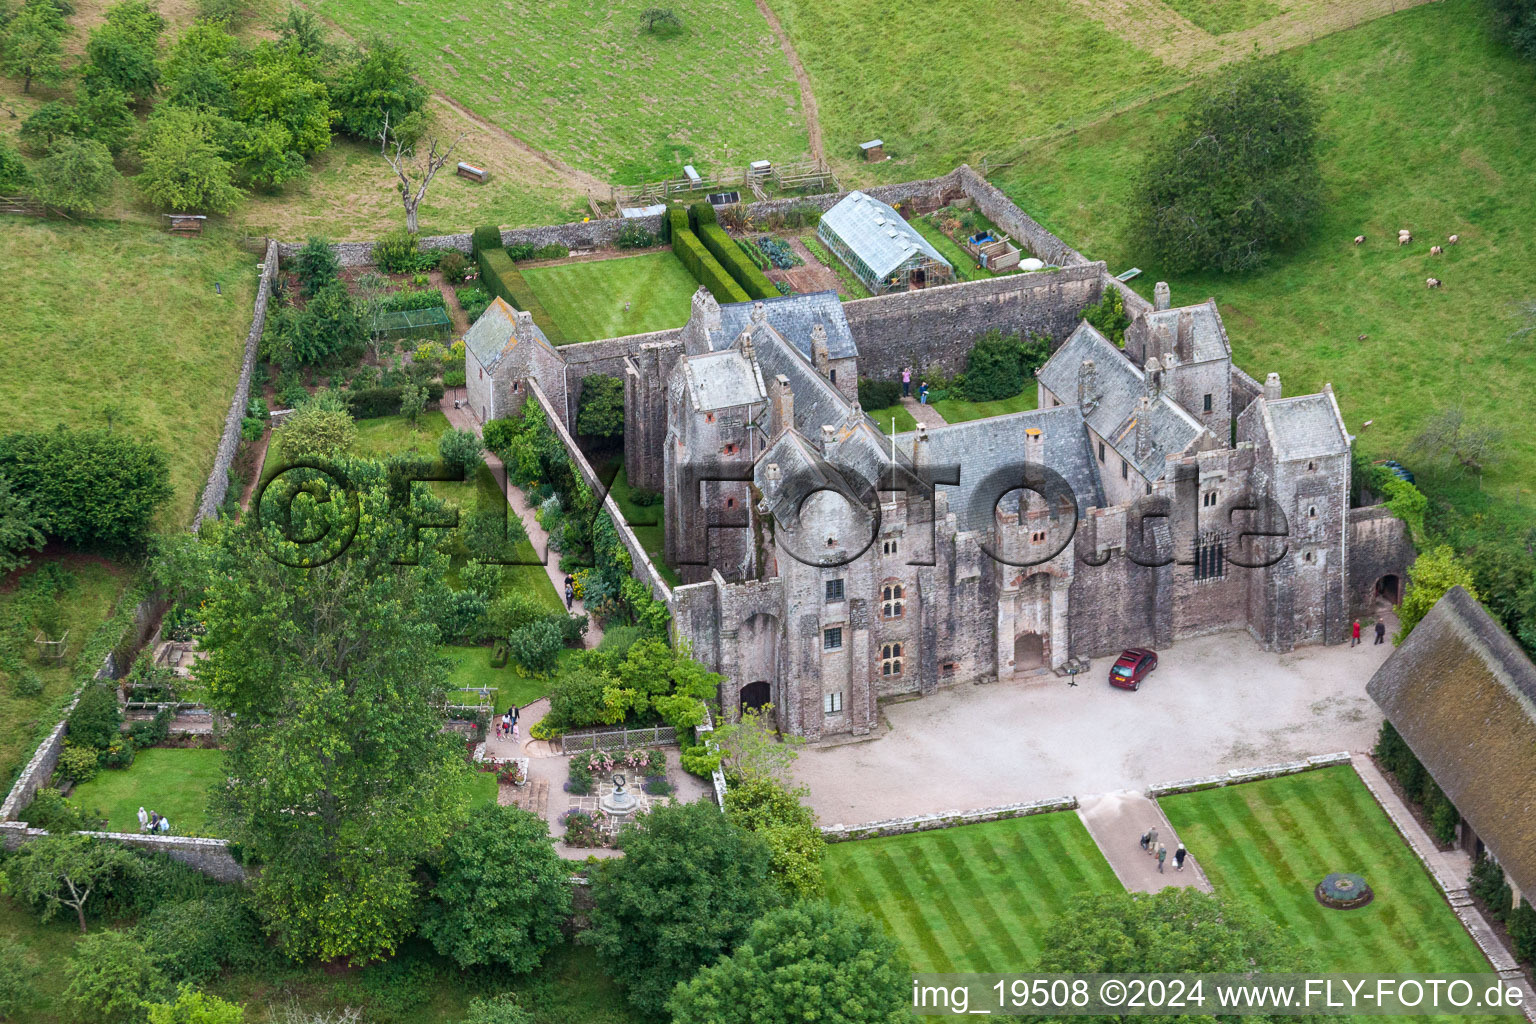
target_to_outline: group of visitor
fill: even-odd
[[[902,389],[903,397],[910,397],[911,391],[912,371],[910,367],[904,367],[901,374]],[[929,385],[925,381],[920,383],[918,390],[918,403],[926,406],[929,389]]]
[[[515,743],[518,739],[518,720],[520,713],[520,709],[514,706],[496,721],[496,739],[501,739],[510,737]]]
[[[1167,846],[1159,841],[1159,831],[1156,825],[1140,836],[1140,846],[1143,851],[1156,858],[1158,871],[1164,873],[1164,864],[1168,857]],[[1181,841],[1173,855],[1176,871],[1182,871],[1186,859],[1188,855],[1185,847]]]
[[[170,830],[168,819],[153,811],[147,811],[142,805],[138,810],[137,814],[141,833],[157,833],[168,834]]]

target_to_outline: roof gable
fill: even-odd
[[[466,348],[486,370],[493,370],[506,353],[516,348],[524,339],[519,337],[517,327],[519,312],[497,295],[464,336]],[[526,314],[522,314],[525,325],[526,340],[541,346],[551,354],[558,355],[540,328]]]
[[[711,347],[718,350],[730,347],[744,330],[752,328],[754,344],[761,343],[769,330],[793,344],[808,359],[812,359],[811,332],[814,325],[821,324],[826,332],[829,359],[857,358],[857,347],[836,291],[826,291],[775,297],[744,303],[731,303],[720,306],[721,330],[711,337]],[[762,322],[754,324],[752,314],[760,304],[763,315]]]

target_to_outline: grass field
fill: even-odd
[[[826,849],[825,873],[832,901],[857,906],[875,917],[906,950],[916,970],[930,972],[971,972],[1023,970],[1039,955],[1044,932],[1073,896],[1083,892],[1119,891],[1120,884],[1075,813],[1054,813],[908,835],[833,844]]]
[[[1314,957],[1319,971],[1386,972],[1487,972],[1490,966],[1443,899],[1431,878],[1349,766],[1338,766],[1272,780],[1162,798],[1160,804],[1185,844],[1198,860],[1219,895],[1244,900]],[[1362,873],[1377,895],[1370,905],[1344,913],[1318,905],[1311,890],[1327,873]]]
[[[1202,29],[1214,35],[1218,35],[1253,27],[1282,13],[1281,8],[1268,0],[1162,0],[1166,5]]]
[[[125,769],[104,769],[94,779],[76,786],[69,796],[71,801],[88,810],[99,810],[106,815],[108,831],[139,832],[137,812],[140,805],[169,819],[173,834],[198,836],[211,835],[207,812],[210,791],[225,780],[221,751],[214,749],[150,748],[138,752],[132,765]]]
[[[18,695],[8,681],[0,686],[0,785],[6,784],[32,754],[45,713],[73,686],[75,658],[94,629],[110,614],[130,574],[124,567],[93,556],[59,553],[52,550],[33,555],[30,566],[0,578],[0,620],[9,621],[22,579],[52,561],[75,575],[77,587],[56,604],[62,613],[61,625],[68,630],[69,650],[63,666],[44,666],[37,658],[30,621],[24,625],[27,645],[23,663],[38,673],[44,686],[38,696],[26,697]],[[49,728],[58,719],[48,718]]]
[[[570,342],[582,342],[681,327],[689,317],[691,297],[699,285],[671,251],[663,251],[615,259],[569,263],[523,269],[523,277]]]
[[[435,458],[438,452],[438,444],[442,434],[452,428],[443,412],[433,410],[423,413],[414,427],[405,416],[375,417],[356,421],[357,435],[351,454],[364,458],[379,459],[398,454],[411,454]]]
[[[1446,0],[1387,17],[1296,50],[1289,58],[1322,98],[1323,166],[1327,195],[1325,213],[1307,243],[1262,272],[1236,278],[1167,275],[1131,240],[1127,214],[1133,209],[1132,180],[1145,139],[1181,110],[1178,99],[1153,105],[1031,154],[1029,162],[1004,172],[996,182],[1027,211],[1092,259],[1107,259],[1112,272],[1137,264],[1146,271],[1132,283],[1148,297],[1156,280],[1169,279],[1175,303],[1217,298],[1240,366],[1259,377],[1280,371],[1288,395],[1314,391],[1332,381],[1348,426],[1372,457],[1401,456],[1433,492],[1476,496],[1476,482],[1456,474],[1428,474],[1405,449],[1416,430],[1439,409],[1460,404],[1472,421],[1510,426],[1536,390],[1536,350],[1512,340],[1514,303],[1536,297],[1529,268],[1536,267],[1536,166],[1529,159],[1529,126],[1536,121],[1536,71],[1495,44],[1481,2]],[[1484,488],[1507,499],[1529,491],[1536,474],[1536,434],[1510,428],[1502,459],[1483,479]],[[1455,232],[1462,240],[1442,258],[1430,257],[1427,249]],[[1414,245],[1399,248],[1394,240],[1399,226],[1413,230]],[[1429,291],[1423,283],[1430,274],[1444,281],[1444,289]],[[1368,242],[1356,248],[1350,240],[1363,232]]]
[[[984,402],[969,402],[956,399],[946,399],[932,404],[935,410],[950,424],[1032,410],[1037,407],[1038,394],[1034,384],[1030,383],[1021,394],[1010,398]]]
[[[449,678],[450,685],[456,687],[495,688],[497,692],[495,703],[495,711],[500,714],[513,706],[522,707],[546,695],[552,687],[552,679],[537,679],[526,676],[513,663],[497,670],[490,665],[492,648],[480,646],[446,646],[441,650],[453,665]],[[578,653],[574,648],[561,651],[560,658],[562,665]]]
[[[892,421],[894,417],[896,433],[905,433],[916,429],[916,421],[904,406],[898,404],[879,409],[866,410],[867,414],[873,418],[882,432],[888,434],[892,433]]]
[[[739,168],[754,159],[804,159],[808,148],[797,88],[788,63],[752,0],[698,0],[678,9],[685,31],[670,39],[640,33],[639,14],[649,3],[631,0],[599,5],[573,0],[537,4],[516,0],[494,5],[454,8],[419,0],[318,0],[310,6],[359,39],[377,30],[412,50],[427,83],[536,147],[607,179],[625,182],[680,176],[683,163],[695,163],[704,174],[717,166]]]
[[[172,528],[190,523],[199,492],[209,472],[237,378],[253,307],[257,258],[239,250],[226,232],[188,240],[132,224],[86,223],[7,217],[0,225],[0,280],[5,281],[4,316],[0,316],[0,402],[7,429],[43,429],[58,424],[107,427],[110,410],[113,429],[159,444],[166,454],[175,495],[162,512],[162,527]]]

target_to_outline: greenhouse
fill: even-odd
[[[444,336],[451,332],[452,322],[443,306],[428,309],[406,310],[376,314],[371,325],[371,333],[375,338],[400,340],[405,339],[430,338]]]
[[[852,270],[872,293],[877,294],[954,282],[955,277],[952,265],[890,206],[859,191],[854,191],[822,215],[817,233],[819,238]]]

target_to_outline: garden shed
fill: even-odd
[[[822,216],[817,233],[819,238],[855,273],[871,292],[877,294],[952,282],[956,278],[952,265],[890,206],[859,191],[852,191]]]

